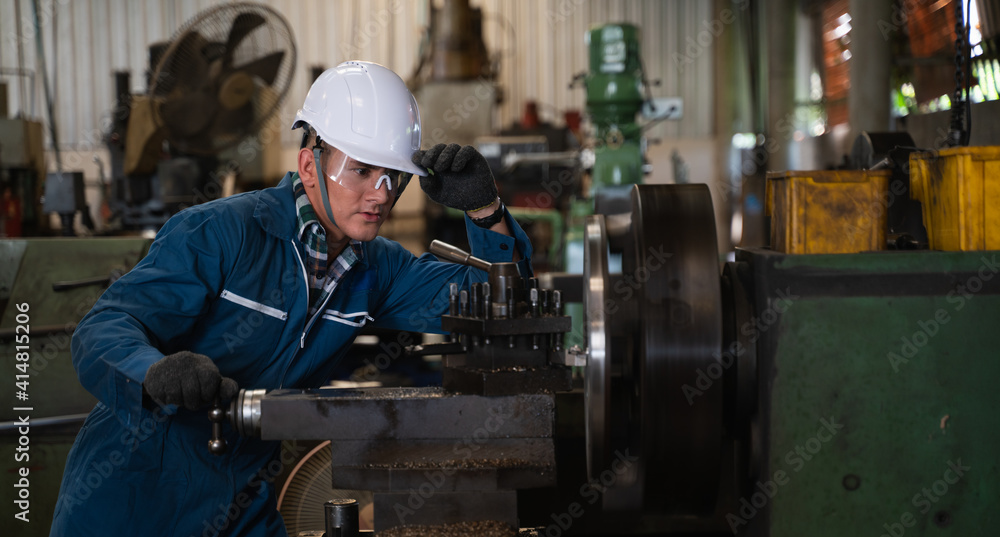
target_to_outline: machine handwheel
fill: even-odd
[[[724,389],[721,378],[709,386],[699,389],[699,372],[707,374],[722,348],[722,314],[719,255],[715,227],[715,218],[708,186],[703,184],[681,185],[641,185],[632,190],[634,255],[623,258],[623,273],[632,275],[636,282],[646,280],[639,291],[638,318],[642,336],[639,353],[641,437],[640,458],[646,475],[645,502],[672,511],[695,514],[712,512],[718,492],[723,432]]]
[[[610,448],[610,432],[607,427],[607,420],[611,413],[609,350],[610,339],[605,310],[607,291],[609,286],[608,271],[608,245],[604,215],[587,216],[584,252],[585,263],[584,270],[585,291],[584,296],[588,350],[585,383],[585,422],[588,477],[591,482],[597,481],[601,473],[608,468]]]
[[[632,222],[623,247],[622,274],[608,274],[608,248],[603,216],[588,219],[585,254],[586,307],[589,353],[585,384],[588,468],[591,479],[609,469],[611,453],[628,451],[639,456],[628,476],[605,493],[605,508],[635,508],[638,502],[646,510],[684,514],[707,514],[713,511],[719,488],[723,435],[725,387],[721,376],[706,388],[698,373],[709,374],[722,348],[722,306],[719,259],[711,197],[707,185],[640,185],[632,189]],[[624,431],[618,425],[628,423]]]

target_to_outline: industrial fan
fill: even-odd
[[[296,49],[288,22],[269,6],[251,3],[227,3],[201,12],[179,28],[168,42],[151,44],[147,93],[132,96],[120,104],[127,112],[127,126],[117,122],[108,138],[113,159],[121,159],[115,167],[115,213],[119,215],[123,226],[131,228],[156,228],[180,208],[217,197],[227,190],[211,184],[223,158],[236,164],[226,168],[231,177],[237,167],[243,174],[259,165],[262,171],[253,180],[265,181],[264,164],[275,164],[277,148],[256,146],[253,151],[243,151],[244,141],[266,129],[273,130],[277,111],[289,88],[296,59]],[[238,145],[240,158],[229,157],[223,152]],[[257,154],[257,161],[248,166],[243,154]],[[118,93],[128,92],[126,74]]]
[[[199,154],[214,154],[252,134],[275,112],[288,89],[295,60],[295,50],[289,27],[282,17],[267,6],[252,4],[224,4],[204,12],[181,27],[160,59],[152,75],[149,95],[158,107],[158,123],[171,146],[184,153]]]
[[[333,499],[354,499],[358,501],[361,516],[360,529],[373,529],[372,513],[373,497],[372,492],[339,490],[332,489],[332,477],[330,447],[330,440],[319,444],[305,455],[295,466],[282,486],[278,499],[278,509],[283,518],[289,535],[297,535],[301,532],[312,531],[320,531],[325,530],[324,503]]]

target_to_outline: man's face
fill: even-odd
[[[373,240],[387,217],[396,193],[383,182],[375,189],[380,177],[396,173],[390,170],[360,162],[329,146],[325,146],[321,156],[323,172],[315,181],[304,181],[309,199],[321,223],[326,230],[329,243],[346,242],[347,238],[362,241]],[[317,181],[325,181],[329,200],[336,226],[330,220],[323,205],[322,195]]]

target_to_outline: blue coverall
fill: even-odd
[[[211,455],[206,447],[211,428],[205,412],[142,404],[142,383],[148,367],[165,355],[184,350],[207,355],[215,361],[222,374],[248,389],[313,388],[323,385],[364,324],[421,332],[440,332],[440,315],[447,310],[448,284],[486,280],[484,271],[438,261],[430,254],[417,258],[393,241],[380,237],[363,244],[364,258],[348,272],[316,316],[308,318],[308,286],[302,246],[296,235],[297,226],[291,172],[277,186],[188,208],[169,220],[159,233],[146,258],[109,288],[77,327],[72,343],[73,362],[82,383],[99,401],[84,424],[69,455],[50,535],[56,536],[286,536],[271,485],[280,448],[279,443],[237,437],[227,424],[224,429],[230,448],[226,456]],[[480,228],[466,220],[472,254],[492,262],[511,261],[515,248],[522,254],[521,274],[530,275],[531,246],[522,229],[507,215],[513,238]]]

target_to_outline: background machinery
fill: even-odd
[[[233,193],[237,187],[255,188],[273,183],[281,176],[279,144],[269,142],[279,136],[277,111],[289,88],[296,61],[296,51],[290,27],[280,14],[261,4],[231,3],[206,10],[184,24],[167,43],[151,44],[147,94],[131,95],[128,73],[116,73],[118,105],[115,121],[106,139],[112,156],[109,211],[123,229],[156,229],[181,208]]]
[[[291,532],[350,535],[370,518],[379,535],[421,534],[530,535],[743,535],[769,537],[812,535],[990,535],[998,517],[1000,433],[996,431],[1000,298],[996,147],[919,152],[903,137],[866,134],[857,142],[850,174],[803,172],[772,176],[768,205],[772,229],[806,245],[798,253],[778,247],[737,249],[731,262],[719,259],[711,197],[706,185],[643,185],[643,128],[634,117],[645,108],[650,121],[677,116],[681,103],[651,100],[638,54],[638,29],[622,23],[590,30],[590,73],[582,76],[596,139],[588,166],[590,184],[575,183],[567,240],[580,272],[523,280],[506,264],[487,264],[443,244],[431,247],[440,257],[477,266],[490,274],[488,284],[453,290],[451,308],[441,324],[453,333],[443,342],[409,347],[408,355],[443,355],[441,387],[395,388],[358,385],[346,389],[243,391],[228,407],[213,409],[204,431],[217,451],[234,435],[315,443],[281,488],[281,509]],[[116,161],[111,198],[126,228],[153,225],[186,201],[169,193],[206,191],[224,147],[268,121],[270,99],[284,92],[295,53],[271,27],[270,13],[229,4],[193,19],[153,55],[148,95],[122,100],[129,111],[108,137]],[[90,307],[104,286],[142,257],[148,240],[117,241],[93,259],[89,242],[4,243],[0,273],[0,346],[11,356],[12,306],[31,297],[34,323],[40,324],[31,372],[68,379],[52,386],[72,385],[67,343],[74,322]],[[85,392],[64,390],[44,399],[57,404],[34,415],[44,467],[39,472],[58,473],[79,417],[93,402]],[[489,156],[502,171],[556,158],[533,138],[519,152],[496,140],[501,152]],[[883,204],[870,178],[908,187],[905,197]],[[46,266],[46,260],[68,253],[82,262],[73,267]],[[848,240],[862,231],[879,239],[860,249]],[[162,117],[171,108],[201,110],[195,117]],[[569,316],[570,303],[581,303],[575,340]],[[439,27],[466,28],[441,13]],[[199,181],[175,191],[177,177]],[[829,236],[843,252],[825,251]],[[129,161],[146,167],[125,173]],[[56,494],[39,486],[32,494]]]

